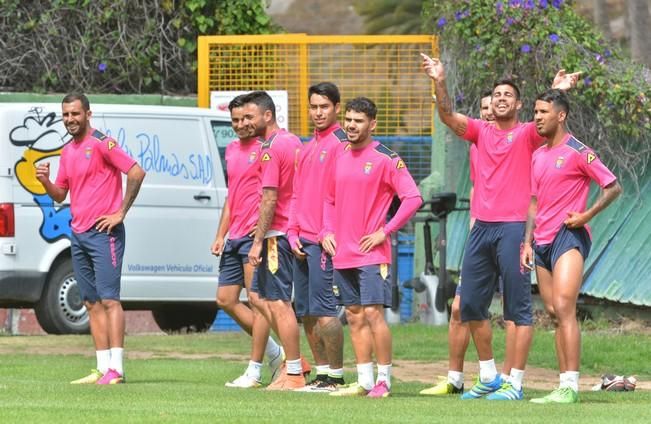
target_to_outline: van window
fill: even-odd
[[[225,179],[227,179],[227,170],[225,158],[225,153],[226,147],[229,143],[238,138],[232,127],[230,122],[212,120],[211,125],[216,143],[219,151],[219,155],[222,163],[222,168],[224,172]]]

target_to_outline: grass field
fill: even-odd
[[[459,401],[455,396],[441,399],[417,396],[426,383],[394,380],[392,397],[387,399],[335,398],[320,394],[286,393],[226,389],[223,384],[243,372],[249,339],[240,333],[211,333],[199,335],[148,335],[130,336],[127,340],[127,384],[119,386],[72,386],[67,382],[82,375],[95,365],[89,336],[46,336],[18,337],[0,336],[0,423],[65,422],[281,422],[391,423],[416,422],[528,422],[562,423],[571,422],[651,422],[651,391],[639,390],[633,393],[581,392],[581,404],[564,406],[533,405],[528,402]],[[583,333],[583,373],[593,377],[604,371],[637,375],[643,382],[651,377],[651,337],[648,333],[618,334],[603,330]],[[395,360],[426,362],[446,360],[446,329],[412,324],[394,327]],[[537,331],[530,362],[531,367],[554,368],[553,338],[549,331]],[[348,342],[346,348],[347,380],[354,380],[352,355]],[[529,390],[525,394],[529,398],[545,392]],[[503,332],[497,331],[496,340],[502,340]],[[475,354],[469,354],[467,359],[475,362]],[[503,353],[497,349],[497,360]]]

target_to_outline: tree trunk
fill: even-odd
[[[608,12],[608,4],[607,0],[593,0],[593,18],[596,25],[602,32],[607,40],[612,40],[612,33],[610,25],[610,20]]]
[[[648,0],[628,0],[627,3],[631,37],[631,55],[634,60],[651,68],[651,44],[648,39],[648,31],[650,22]]]

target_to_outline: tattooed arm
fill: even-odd
[[[445,81],[445,70],[441,61],[437,58],[431,58],[425,54],[421,53],[423,59],[422,66],[426,74],[435,82],[436,103],[441,121],[451,129],[459,136],[465,134],[467,128],[468,120],[467,116],[453,112],[453,103],[448,93]]]

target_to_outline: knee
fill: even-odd
[[[348,324],[352,329],[356,329],[361,328],[364,324],[364,317],[361,308],[357,307],[346,307],[345,311],[346,317]]]
[[[104,309],[108,311],[121,310],[121,304],[119,301],[115,300],[106,299],[101,301],[101,305],[102,305]]]
[[[569,319],[576,319],[576,305],[575,303],[564,298],[559,298],[554,300],[554,304],[553,307],[557,320],[562,321]]]
[[[85,306],[87,311],[92,314],[92,313],[96,312],[101,309],[103,309],[103,306],[98,302],[94,302],[86,301],[85,300],[84,305]]]
[[[385,323],[384,312],[382,308],[370,307],[366,307],[364,310],[364,316],[367,322],[373,327]]]
[[[221,309],[227,311],[228,311],[232,310],[238,301],[238,299],[233,299],[232,297],[226,296],[221,293],[219,293],[217,299],[217,306]]]
[[[545,304],[545,310],[549,317],[554,320],[556,319],[556,311],[553,304]]]
[[[247,294],[248,300],[249,305],[259,311],[263,306],[260,298],[257,293],[249,291]]]

